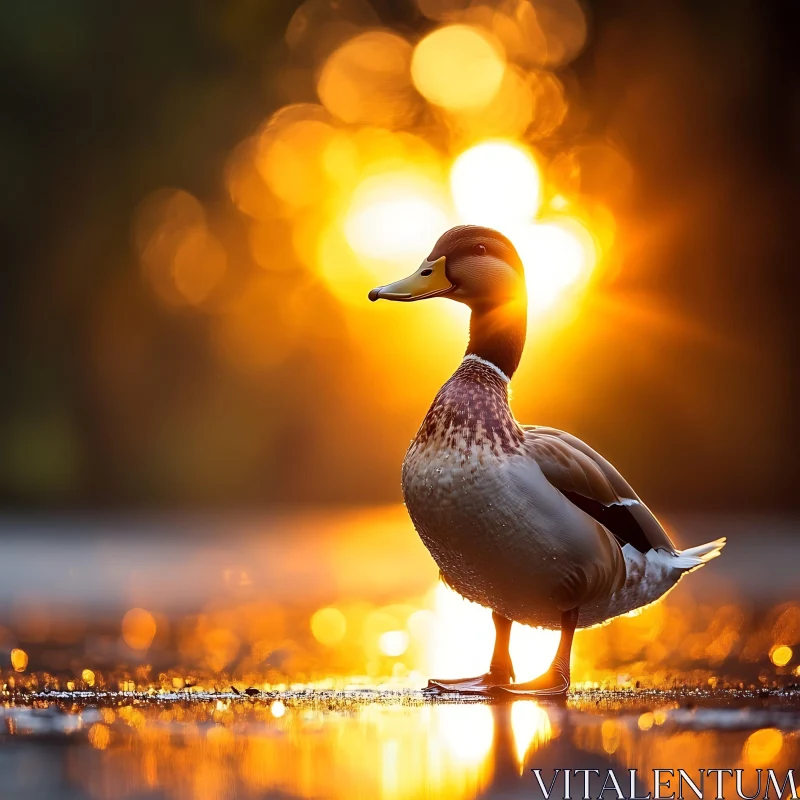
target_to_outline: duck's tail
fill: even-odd
[[[726,543],[726,538],[723,537],[711,542],[684,550],[678,552],[671,564],[674,568],[686,571],[690,571],[700,567],[719,556]]]
[[[629,544],[623,546],[627,575],[625,585],[611,596],[608,601],[597,606],[581,608],[579,624],[582,628],[604,623],[617,616],[628,613],[638,613],[670,592],[686,574],[700,568],[719,555],[726,542],[725,537],[714,541],[674,553],[663,550],[649,550],[645,555]]]

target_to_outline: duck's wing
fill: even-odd
[[[666,551],[673,554],[678,552],[665,530],[617,469],[590,447],[575,436],[553,428],[524,425],[526,448],[541,470],[546,479],[575,505],[599,522],[616,537],[621,546],[630,544],[642,553],[653,549]]]

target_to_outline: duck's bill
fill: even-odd
[[[369,291],[369,301],[375,301],[381,299],[408,302],[444,295],[455,288],[447,277],[445,268],[446,258],[442,257],[434,261],[423,261],[417,271],[408,277],[387,285],[378,287]]]

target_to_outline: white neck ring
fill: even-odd
[[[473,361],[481,364],[489,368],[495,372],[506,384],[510,384],[510,377],[503,372],[499,367],[490,361],[475,354],[469,354],[464,357],[463,361]]]

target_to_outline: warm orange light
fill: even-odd
[[[432,103],[451,110],[469,109],[484,106],[491,101],[500,87],[505,69],[505,55],[499,43],[483,30],[465,25],[457,24],[441,28],[428,35],[416,46],[411,65],[411,71],[414,83],[421,94]]]
[[[507,68],[497,92],[488,104],[472,109],[464,109],[453,115],[451,125],[458,140],[473,141],[477,139],[493,137],[521,137],[528,129],[535,117],[536,103],[534,82],[518,70],[513,68]]]
[[[780,667],[784,666],[790,662],[794,653],[791,648],[784,645],[782,645],[775,648],[770,654],[770,658],[775,665]]]
[[[511,712],[511,724],[515,743],[518,762],[522,768],[526,755],[531,748],[537,749],[551,739],[552,733],[551,723],[547,713],[537,702],[521,700],[514,703]]]
[[[133,608],[126,613],[122,622],[122,635],[126,644],[134,650],[146,650],[150,647],[156,632],[156,622],[152,614],[143,608]]]
[[[494,736],[494,721],[490,708],[485,705],[456,705],[436,705],[432,727],[435,738],[440,738],[451,755],[459,762],[477,765],[487,756],[491,748]]]
[[[529,307],[534,313],[551,307],[566,288],[588,278],[597,260],[597,255],[594,240],[585,227],[575,220],[567,217],[561,217],[522,227],[509,234],[524,262]]]
[[[273,717],[278,718],[283,717],[286,711],[286,707],[284,703],[280,700],[276,700],[271,703],[270,707],[270,711]]]
[[[488,140],[471,147],[456,158],[450,170],[450,200],[432,174],[416,170],[411,162],[406,169],[370,176],[355,188],[342,225],[344,237],[339,239],[335,226],[323,234],[318,255],[320,268],[336,294],[349,295],[366,285],[368,276],[359,276],[346,252],[349,248],[377,283],[397,277],[397,270],[410,271],[443,231],[457,222],[489,225],[507,235],[516,246],[525,266],[531,314],[536,314],[553,306],[568,287],[586,282],[598,259],[596,240],[579,220],[564,215],[536,221],[541,202],[542,180],[538,165],[528,149],[512,140]]]
[[[23,649],[15,648],[11,650],[10,659],[13,669],[18,672],[23,672],[27,667],[29,659],[27,654]]]
[[[319,642],[327,647],[331,647],[339,643],[343,638],[347,629],[347,623],[344,615],[338,608],[328,607],[317,610],[311,618],[310,625],[312,633]]]
[[[108,746],[110,742],[110,729],[105,725],[101,723],[95,723],[90,728],[88,732],[88,739],[92,747],[99,750],[105,750]]]
[[[766,728],[757,731],[749,736],[743,747],[743,755],[747,763],[755,768],[771,766],[783,747],[783,734],[777,728]]]
[[[216,238],[208,233],[204,226],[197,226],[186,231],[182,238],[177,244],[172,264],[172,273],[175,287],[187,302],[193,305],[200,305],[218,285],[226,272],[227,264],[227,256],[224,249]]]
[[[450,181],[453,198],[460,220],[465,223],[484,225],[496,228],[507,235],[514,226],[532,221],[540,205],[541,179],[536,163],[528,150],[512,141],[501,140],[481,143],[467,150],[456,159],[451,170]]]
[[[224,628],[216,628],[207,632],[203,637],[203,642],[207,662],[213,671],[221,671],[233,661],[240,649],[240,640],[233,632]]]
[[[430,639],[430,650],[429,658],[431,675],[443,678],[482,674],[487,670],[494,643],[494,630],[490,610],[469,602],[440,582],[435,590],[435,610],[434,629]],[[543,673],[551,663],[558,645],[559,633],[515,624],[512,630],[510,649],[517,681],[529,680]]]
[[[226,272],[227,256],[221,244],[208,230],[205,210],[196,198],[183,190],[164,190],[154,192],[138,208],[134,234],[144,274],[154,291],[162,302],[174,306],[186,304],[200,305],[218,285]]]
[[[356,253],[365,258],[403,266],[411,271],[417,264],[411,264],[415,258],[418,262],[427,254],[435,241],[448,226],[444,195],[432,180],[409,170],[376,176],[368,179],[355,191],[344,225],[347,241]]]
[[[325,149],[334,136],[334,128],[318,119],[302,119],[283,125],[278,124],[266,131],[260,144],[256,163],[261,176],[274,195],[290,209],[296,212],[301,209],[323,201],[326,195],[327,183],[322,158]]]
[[[398,127],[412,122],[418,100],[414,92],[409,71],[412,53],[411,45],[399,35],[383,31],[369,31],[355,37],[344,44],[331,55],[323,67],[317,87],[320,98],[327,109],[340,119],[349,124],[360,123]]]
[[[397,657],[406,652],[409,642],[409,636],[406,631],[398,630],[391,630],[382,634],[379,639],[379,649],[386,655],[392,657]]]
[[[81,675],[82,679],[88,686],[93,687],[95,684],[96,677],[94,672],[89,669],[84,669]]]
[[[620,742],[620,725],[614,720],[608,719],[603,721],[601,728],[602,745],[605,753],[613,754],[618,749]]]

